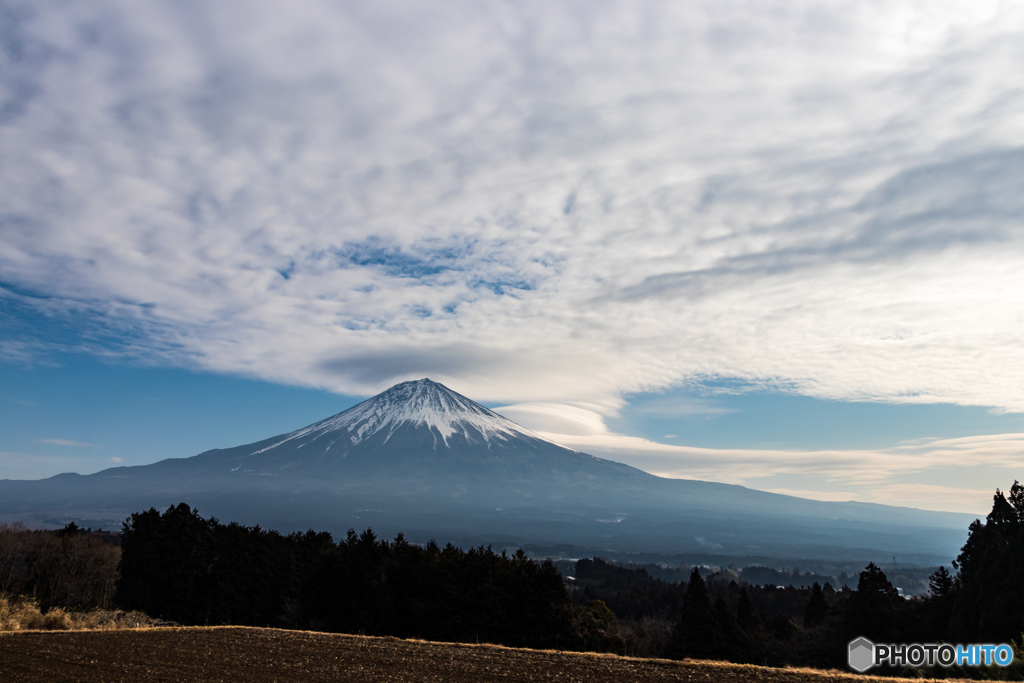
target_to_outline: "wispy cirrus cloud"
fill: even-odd
[[[43,444],[74,447],[95,447],[95,445],[90,443],[72,440],[55,438],[50,438],[46,439],[37,439],[36,442]]]
[[[71,7],[57,2],[6,3],[0,69],[0,279],[22,304],[89,334],[73,348],[366,395],[402,379],[429,375],[483,400],[598,403],[607,413],[629,393],[730,376],[826,399],[960,403],[1023,411],[1024,235],[1019,229],[1024,171],[1022,10],[1011,4],[908,2],[829,5],[819,3],[665,2],[373,4],[280,3],[107,2]],[[47,353],[30,328],[0,345],[0,356],[26,363]]]

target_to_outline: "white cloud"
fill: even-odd
[[[499,407],[494,410],[509,419],[525,426],[534,431],[552,433],[568,436],[610,436],[611,432],[607,427],[601,414],[582,407],[555,403],[524,403]]]
[[[381,3],[204,3],[106,0],[77,5],[43,1],[11,5],[0,70],[0,279],[54,315],[82,315],[120,338],[87,346],[163,362],[366,394],[403,379],[429,375],[483,401],[594,403],[614,412],[624,395],[712,377],[732,377],[824,398],[972,404],[1024,411],[1024,234],[1020,229],[1024,167],[1022,9],[1012,4],[905,2],[836,4],[731,2]],[[46,352],[22,339],[0,343],[0,357],[17,358]]]
[[[985,514],[989,510],[994,489],[977,486],[976,478],[964,475],[969,467],[983,472],[985,482],[997,481],[1007,489],[1024,466],[1024,434],[985,435],[950,439],[925,439],[884,449],[819,450],[715,449],[672,445],[612,432],[599,414],[576,407],[550,404],[500,406],[494,410],[550,440],[573,449],[625,463],[659,476],[727,482],[790,495],[823,500],[846,500]]]

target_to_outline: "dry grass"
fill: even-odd
[[[901,679],[860,676],[844,672],[787,668],[783,669],[692,660],[676,661],[622,657],[614,655],[529,650],[482,644],[460,644],[245,627],[200,627],[53,633],[29,632],[0,634],[0,679],[7,683],[50,683],[66,681],[159,683],[181,681],[313,682],[342,681],[557,681],[595,683],[629,681],[683,681],[693,683],[898,683]]]
[[[55,607],[44,613],[40,610],[37,601],[28,598],[0,594],[0,631],[46,630],[51,631],[84,630],[104,630],[148,627],[157,626],[159,622],[140,612],[127,612],[116,610],[69,611],[59,607]]]

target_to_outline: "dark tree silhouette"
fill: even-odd
[[[185,624],[229,624],[312,628],[333,631],[469,642],[479,641],[529,647],[579,648],[586,640],[578,631],[578,617],[558,572],[549,561],[535,563],[521,550],[510,556],[481,547],[464,551],[449,545],[442,549],[433,541],[423,548],[408,543],[401,534],[392,542],[378,539],[370,528],[358,535],[353,529],[336,545],[328,534],[307,533],[283,536],[277,532],[204,518],[183,503],[161,514],[154,509],[133,515],[124,525],[119,596],[120,605]],[[595,608],[590,613],[607,628],[611,611]]]
[[[929,578],[930,593],[932,597],[939,598],[944,598],[950,596],[953,592],[954,585],[952,576],[944,566],[940,566]]]
[[[851,637],[864,636],[877,641],[888,642],[895,636],[894,629],[897,619],[897,611],[902,601],[897,590],[891,584],[882,570],[872,562],[860,573],[857,590],[850,596],[846,611],[847,634]]]
[[[1019,639],[1024,631],[1024,487],[1015,481],[1009,492],[1009,498],[997,489],[993,499],[993,507],[984,524],[977,520],[970,525],[969,536],[954,565],[960,572],[953,584],[953,604],[950,636],[971,642],[1007,642],[1011,639]]]
[[[670,648],[672,656],[700,659],[719,659],[729,656],[729,645],[723,633],[711,598],[704,580],[700,575],[698,569],[694,568],[689,579],[673,634]]]
[[[762,621],[758,614],[754,604],[749,595],[747,588],[744,586],[740,591],[737,609],[737,619],[740,626],[748,635],[753,635],[762,630],[764,626]]]
[[[804,628],[814,628],[820,626],[824,621],[829,609],[829,604],[819,584],[815,582],[812,587],[812,591],[810,600],[805,611],[804,620]]]

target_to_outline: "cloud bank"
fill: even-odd
[[[529,403],[498,407],[495,411],[550,440],[570,448],[629,464],[658,476],[726,482],[774,492],[821,500],[856,501],[985,515],[991,509],[994,481],[1004,488],[1017,479],[1024,464],[1024,434],[1003,434],[944,439],[926,439],[883,449],[816,450],[720,449],[670,445],[610,431],[600,414],[580,407]]]
[[[402,379],[429,376],[483,401],[588,402],[613,411],[623,396],[722,376],[824,398],[957,403],[1024,411],[1024,193],[1024,10],[1012,3],[924,2],[580,2],[410,3],[98,1],[75,5],[43,1],[3,3],[0,60],[0,304],[63,321],[85,333],[68,347],[369,395]],[[7,334],[0,356],[21,362],[45,357],[50,341],[28,329]]]

